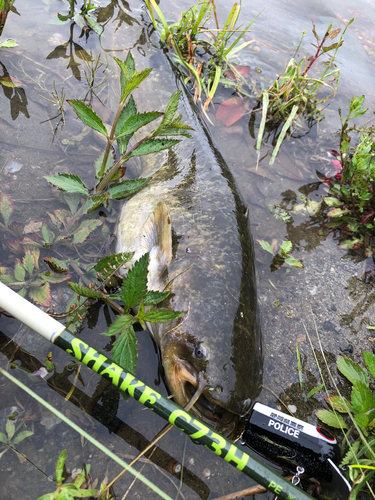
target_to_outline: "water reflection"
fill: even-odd
[[[26,118],[30,117],[27,107],[28,106],[28,102],[25,90],[21,88],[22,82],[11,77],[5,65],[0,61],[0,66],[2,73],[0,76],[0,82],[4,95],[10,102],[10,111],[11,117],[13,121],[17,119],[20,113],[24,114]]]

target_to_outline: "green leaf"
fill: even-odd
[[[337,198],[329,197],[325,197],[324,200],[327,206],[332,207],[339,207],[343,205],[344,203],[338,199]]]
[[[95,299],[101,299],[103,298],[103,294],[99,293],[94,290],[90,289],[86,287],[72,282],[68,282],[68,286],[75,292],[79,295]]]
[[[151,72],[153,70],[148,68],[149,69],[145,69],[138,72],[134,72],[133,76],[127,79],[123,92],[121,99],[121,104],[124,104],[127,98],[130,94],[132,92],[146,79]],[[123,73],[123,67],[120,66]],[[124,74],[125,78],[128,76]]]
[[[188,311],[178,312],[180,311],[174,311],[167,309],[157,308],[147,310],[144,314],[143,320],[153,323],[165,323],[181,317]]]
[[[375,377],[375,355],[369,352],[365,351],[363,351],[362,354],[364,361],[366,367],[372,376],[374,379]]]
[[[366,384],[359,380],[355,380],[353,386],[351,397],[353,410],[355,414],[365,413],[375,408],[375,397],[372,392]]]
[[[11,39],[9,39],[3,42],[0,42],[0,49],[1,47],[8,48],[12,48],[18,46],[18,44],[15,40]]]
[[[135,65],[134,60],[130,51],[129,51],[126,59],[124,63],[122,61],[115,57],[114,58],[121,70],[120,80],[121,84],[121,96],[122,94],[123,96],[126,83],[130,77],[131,78],[134,75],[135,71]]]
[[[351,405],[348,400],[344,397],[340,396],[328,396],[326,399],[328,403],[332,406],[333,409],[341,413],[347,413],[352,410]]]
[[[43,224],[41,232],[45,243],[49,244],[53,243],[55,236],[55,234],[51,231],[48,228],[46,224]]]
[[[10,196],[11,195],[5,194],[1,194],[0,197],[0,213],[3,219],[5,225],[8,226],[11,216],[14,210],[14,205]]]
[[[32,276],[34,268],[34,258],[32,254],[28,248],[25,252],[25,255],[23,259],[23,266],[30,276]]]
[[[7,437],[4,433],[0,432],[0,442],[4,444],[6,444],[8,442],[8,438]]]
[[[369,377],[362,367],[361,367],[353,361],[351,359],[338,356],[337,361],[337,366],[340,372],[353,384],[357,380],[362,381],[368,388],[369,384]]]
[[[57,16],[60,21],[64,22],[68,21],[71,17],[71,15],[70,14],[64,15],[63,15],[59,13],[57,13]]]
[[[306,397],[307,397],[307,399],[311,398],[312,396],[321,390],[324,386],[324,384],[322,384],[314,388],[308,393]]]
[[[112,336],[116,335],[124,330],[127,330],[135,321],[134,317],[128,314],[118,316],[108,329],[107,331],[102,333],[102,335],[108,336]]]
[[[98,271],[104,281],[108,276],[113,273],[114,270],[118,269],[123,266],[126,262],[130,261],[133,255],[132,253],[120,253],[116,254],[113,254],[100,259],[94,268],[97,273]]]
[[[99,35],[101,35],[104,30],[104,28],[97,23],[90,15],[86,14],[85,13],[84,17],[86,21],[90,28],[94,31]]]
[[[351,210],[347,209],[335,208],[331,210],[325,214],[329,217],[341,217],[346,214],[349,213],[351,213]]]
[[[340,428],[347,429],[348,427],[343,418],[339,413],[335,413],[331,411],[327,410],[319,410],[316,412],[316,416],[324,423],[332,427],[342,429]]]
[[[150,178],[139,178],[137,179],[127,180],[116,184],[108,189],[109,194],[112,199],[121,199],[132,195],[137,192],[147,184],[150,180]]]
[[[86,240],[90,233],[91,232],[89,227],[85,226],[84,227],[80,227],[73,235],[73,243],[76,244],[82,243]]]
[[[89,197],[82,208],[83,213],[89,213],[95,210],[105,203],[105,201],[109,199],[110,198],[110,194],[109,193],[105,193],[105,194]]]
[[[81,180],[77,175],[63,173],[59,173],[55,175],[43,176],[46,180],[58,188],[71,193],[78,193],[88,195],[89,193],[87,189]]]
[[[50,283],[61,283],[72,277],[70,276],[72,275],[68,274],[65,275],[52,273],[49,271],[48,270],[46,274],[45,272],[42,276],[42,278],[46,281]]]
[[[57,273],[66,273],[68,269],[69,261],[65,261],[58,259],[54,257],[45,257],[43,260],[47,263],[51,270]]]
[[[114,343],[112,351],[112,361],[118,364],[127,371],[133,374],[135,373],[136,366],[137,360],[137,340],[132,326],[131,325],[127,331],[126,329]]]
[[[150,112],[146,113],[139,113],[134,116],[131,116],[123,125],[117,136],[116,134],[116,139],[125,136],[134,134],[138,130],[142,127],[153,121],[161,116],[163,114],[160,112]]]
[[[15,426],[14,422],[10,419],[7,419],[6,424],[6,431],[8,438],[9,441],[11,441],[15,433]]]
[[[26,438],[34,434],[34,432],[27,430],[25,430],[16,435],[12,442],[13,445],[15,445],[19,443]]]
[[[290,241],[284,241],[281,246],[280,249],[282,255],[287,256],[292,249],[292,242]]]
[[[78,117],[87,125],[91,128],[97,131],[107,137],[109,136],[107,130],[99,116],[89,107],[84,103],[80,101],[76,100],[67,100],[68,103],[73,107],[76,112]]]
[[[340,468],[344,466],[345,465],[350,464],[356,461],[358,450],[359,452],[360,443],[359,441],[355,441],[352,445],[351,443],[349,450],[344,457],[340,464]]]
[[[103,152],[95,162],[95,167],[96,177],[98,180],[105,154],[105,150]],[[113,151],[111,150],[108,156],[106,165],[104,171],[105,172],[111,169],[114,164],[114,162]]]
[[[153,291],[148,291],[144,300],[144,305],[147,306],[155,305],[161,302],[167,297],[169,296],[171,292],[169,291],[165,292]]]
[[[166,128],[170,126],[173,121],[175,113],[177,112],[181,91],[179,90],[173,93],[167,106],[162,120],[160,124],[157,129],[151,134],[155,136],[163,132]]]
[[[165,149],[168,149],[173,146],[180,142],[180,140],[172,139],[155,139],[151,138],[146,140],[139,145],[128,157],[140,156],[158,152]]]
[[[357,96],[353,98],[352,99],[349,106],[349,113],[353,113],[357,111],[364,105],[365,96],[363,95],[359,97]]]
[[[123,281],[121,292],[121,299],[126,305],[127,310],[140,304],[140,303],[147,293],[147,282],[148,266],[149,254],[146,253],[136,262],[134,264]]]
[[[29,291],[29,297],[35,302],[40,305],[45,307],[49,307],[50,306],[52,297],[51,296],[50,286],[48,282],[47,281],[44,285],[35,287],[31,287]]]
[[[303,264],[294,258],[292,257],[288,257],[285,259],[285,263],[293,267],[299,268],[303,268],[304,267]]]
[[[19,259],[17,258],[15,262],[14,273],[14,275],[17,281],[21,282],[25,281],[26,272]]]
[[[57,461],[56,466],[56,481],[57,485],[58,485],[62,484],[63,480],[63,475],[64,467],[67,456],[67,451],[65,448],[61,453]]]
[[[119,135],[122,128],[129,118],[137,114],[137,110],[135,102],[133,96],[130,97],[126,105],[122,108],[118,122],[116,127],[115,134],[117,136]],[[127,147],[129,141],[132,136],[132,134],[128,136],[123,136],[117,139],[119,150],[121,155],[125,154]]]
[[[274,255],[274,253],[271,246],[267,241],[263,240],[257,240],[257,241],[261,246],[262,248],[273,255]]]

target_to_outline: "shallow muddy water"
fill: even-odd
[[[255,145],[260,117],[255,120],[255,140],[249,132],[250,113],[228,128],[215,118],[216,108],[233,94],[230,89],[219,89],[205,124],[234,176],[244,205],[248,208],[255,248],[258,295],[263,337],[263,388],[258,400],[272,407],[290,406],[297,417],[315,424],[314,409],[326,407],[321,391],[307,401],[306,394],[321,382],[305,332],[310,334],[314,347],[318,349],[318,333],[329,364],[334,371],[336,355],[346,355],[359,362],[362,349],[372,350],[369,340],[374,319],[375,292],[373,282],[362,281],[364,263],[338,246],[332,234],[320,234],[317,219],[300,209],[304,196],[319,203],[326,193],[315,172],[332,175],[328,151],[339,147],[337,108],[347,109],[351,97],[365,94],[368,111],[362,122],[370,123],[374,112],[375,40],[372,25],[375,9],[371,1],[350,2],[288,1],[271,1],[243,39],[254,41],[239,54],[238,63],[250,66],[249,78],[258,86],[270,84],[293,55],[302,31],[307,33],[300,55],[311,54],[311,17],[321,35],[330,23],[341,28],[354,17],[335,62],[340,74],[337,96],[324,111],[324,121],[285,140],[273,166],[269,166],[272,136],[263,145],[258,169]],[[140,112],[164,108],[176,86],[176,78],[145,15],[142,2],[103,1],[98,20],[105,25],[104,37],[92,33],[79,39],[81,30],[68,24],[53,24],[56,12],[67,11],[61,1],[47,0],[41,2],[16,0],[17,13],[9,12],[2,38],[15,38],[20,46],[12,49],[0,49],[0,75],[9,75],[23,83],[19,88],[0,87],[0,168],[1,192],[11,195],[15,209],[13,219],[29,227],[40,234],[40,222],[50,224],[47,213],[63,207],[42,176],[58,172],[74,172],[90,185],[94,163],[104,147],[96,136],[82,126],[71,107],[65,103],[65,122],[55,130],[60,118],[47,121],[58,113],[56,106],[46,100],[54,89],[66,91],[66,99],[90,98],[85,73],[89,74],[90,61],[100,56],[100,66],[96,73],[93,106],[106,124],[113,122],[119,96],[118,73],[111,55],[124,59],[131,48],[137,70],[149,67],[155,69],[147,81],[134,93]],[[92,478],[102,480],[107,471],[111,480],[121,468],[2,377],[0,408],[0,428],[13,407],[25,411],[22,429],[33,429],[34,434],[17,445],[28,460],[22,464],[10,449],[0,460],[0,480],[3,498],[33,500],[54,489],[48,477],[54,475],[55,463],[61,450],[68,449],[67,472],[90,462]],[[69,357],[52,346],[56,374],[47,381],[32,382],[22,370],[12,370],[13,374],[125,460],[136,456],[163,426],[163,420],[132,400],[126,401],[108,384],[83,366],[69,402],[64,399],[74,383],[75,368],[66,369]],[[250,486],[251,481],[232,467],[174,429],[163,438],[150,461],[139,464],[142,473],[172,497],[213,499]],[[35,372],[43,363],[51,345],[14,320],[1,315],[1,366],[9,370],[9,359]],[[147,332],[138,332],[139,356],[136,375],[142,380],[167,395],[158,367],[158,355]],[[108,339],[100,335],[115,317],[108,308],[91,308],[79,336],[98,350],[108,351]],[[303,269],[283,268],[271,273],[271,255],[262,249],[257,240],[293,241],[293,256],[304,263]],[[126,475],[114,487],[116,498],[147,498],[152,493],[141,483]],[[108,230],[99,233],[90,250],[94,254],[105,254],[119,203],[107,211]],[[154,171],[164,158],[162,153],[128,165],[129,177]],[[266,6],[258,0],[243,6],[241,16],[245,25]],[[189,6],[187,2],[160,2],[168,21]],[[64,310],[67,297],[64,283],[52,288],[57,313]],[[304,391],[300,390],[296,353],[296,340],[302,357]],[[287,211],[292,219],[286,223],[274,216],[269,207],[275,206]],[[1,265],[13,265],[14,259],[6,248],[1,249]],[[230,6],[218,1],[218,13],[222,22]],[[183,475],[175,470],[178,463],[183,463]],[[255,498],[272,498],[268,493]]]

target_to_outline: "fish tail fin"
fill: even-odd
[[[162,287],[162,277],[172,260],[172,239],[171,222],[167,207],[164,202],[159,202],[154,211],[149,216],[141,230],[141,245],[144,251],[150,253],[149,262],[148,287],[151,290],[160,290]]]

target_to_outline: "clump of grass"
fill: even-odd
[[[145,0],[155,28],[159,31],[162,44],[167,46],[174,51],[174,59],[187,81],[191,81],[195,86],[195,100],[201,97],[202,90],[206,97],[203,107],[204,112],[211,102],[220,83],[238,88],[244,80],[234,64],[229,61],[241,50],[249,45],[251,41],[240,43],[244,35],[258,17],[260,13],[244,28],[237,25],[241,8],[240,4],[235,3],[229,13],[223,27],[219,27],[214,0],[201,0],[185,12],[181,13],[181,19],[173,23],[168,23],[155,0]],[[235,81],[229,79],[225,76],[229,70],[235,75]],[[215,19],[215,29],[209,26],[212,13]],[[160,21],[155,18],[153,8],[157,14]]]
[[[355,19],[351,19],[346,26],[337,42],[331,43],[341,32],[341,28],[333,29],[331,24],[321,39],[317,33],[314,23],[312,31],[316,40],[316,52],[308,58],[304,57],[298,62],[295,58],[290,59],[285,70],[259,98],[261,102],[262,116],[257,141],[257,150],[260,151],[266,124],[272,122],[274,127],[282,127],[269,164],[272,165],[282,142],[293,124],[302,116],[310,122],[316,122],[322,119],[322,105],[334,97],[337,87],[340,73],[340,69],[332,69],[337,52],[343,43],[343,37],[348,27]],[[311,76],[314,64],[323,54],[333,53],[323,72],[317,75]],[[321,90],[328,90],[329,94],[319,98],[317,93]]]

